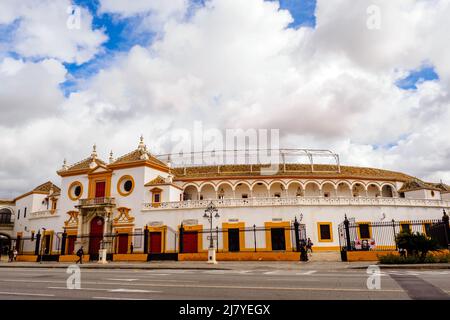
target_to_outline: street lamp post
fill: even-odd
[[[216,254],[214,246],[213,237],[213,226],[212,228],[213,217],[215,218],[219,218],[218,210],[216,206],[214,205],[212,201],[210,203],[205,210],[203,217],[208,219],[208,220],[210,224],[210,244],[208,250],[208,263],[217,264],[216,258]]]

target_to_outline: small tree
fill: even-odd
[[[426,256],[429,251],[433,251],[439,249],[438,244],[435,240],[428,237],[424,234],[418,232],[414,233],[408,232],[400,232],[396,237],[396,242],[399,249],[406,250],[408,257],[414,256],[419,258],[422,261],[424,261]]]

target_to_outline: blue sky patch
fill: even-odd
[[[419,69],[411,71],[408,76],[404,78],[397,81],[396,84],[399,88],[406,90],[417,90],[417,84],[427,81],[437,80],[439,77],[435,70],[433,66],[424,66]]]
[[[279,0],[281,10],[282,9],[290,10],[289,11],[292,16],[294,20],[289,26],[290,28],[309,27],[315,27],[316,23],[315,11],[316,7],[316,0]]]

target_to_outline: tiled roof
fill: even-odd
[[[158,176],[147,183],[146,182],[145,186],[149,186],[156,185],[165,184],[166,182],[164,178],[159,175]]]
[[[66,171],[71,171],[78,170],[89,169],[90,167],[90,163],[92,162],[92,158],[90,157],[87,158],[76,163],[71,166],[69,166],[67,170],[63,170]],[[106,163],[100,159],[96,158],[95,161],[97,165],[106,165]]]
[[[139,148],[135,150],[116,159],[112,164],[118,164],[132,162],[146,160],[158,165],[161,166],[167,167],[167,165],[166,164],[155,157],[149,152],[144,149]]]
[[[286,164],[285,168],[280,164],[279,169],[275,176],[315,177],[332,178],[346,178],[384,180],[384,179],[405,182],[416,178],[399,172],[386,170],[362,167],[340,166],[340,172],[337,171],[337,167],[332,165],[314,165],[314,171],[311,170],[311,166],[306,164]],[[250,176],[261,177],[261,167],[268,167],[263,165],[222,165],[220,166],[204,166],[196,167],[176,168],[172,169],[176,180],[182,180],[185,178],[193,179],[197,178],[216,177],[218,178],[225,177],[229,178],[235,176]]]
[[[432,185],[437,188],[442,192],[440,193],[450,193],[450,186],[441,182],[439,183],[429,183]]]
[[[405,182],[399,190],[398,192],[405,192],[419,190],[426,189],[431,190],[435,190],[439,191],[440,190],[431,184],[426,183],[417,179],[413,179],[415,180],[410,180]]]
[[[60,192],[60,188],[52,183],[53,182],[49,181],[45,183],[40,185],[33,189],[33,192],[44,192],[49,193],[52,188],[53,190],[53,192]]]
[[[14,200],[10,200],[0,199],[0,205],[12,205],[16,204],[14,202]]]

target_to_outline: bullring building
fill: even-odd
[[[117,260],[146,260],[148,255],[174,257],[184,260],[206,260],[207,248],[212,245],[217,250],[218,260],[287,260],[294,254],[294,222],[299,226],[302,238],[311,238],[315,252],[337,252],[339,248],[339,225],[346,216],[361,224],[361,238],[371,238],[370,221],[393,220],[399,221],[440,219],[443,209],[450,207],[450,187],[442,183],[425,182],[407,174],[379,169],[328,164],[300,163],[280,161],[275,172],[267,175],[262,164],[252,163],[201,165],[173,165],[169,157],[165,159],[151,155],[142,139],[137,148],[125,155],[104,161],[99,158],[95,148],[87,158],[70,165],[66,163],[57,172],[61,179],[58,186],[49,181],[13,199],[0,200],[0,244],[3,251],[14,244],[24,259],[33,259],[35,253],[59,257],[60,261],[71,261],[76,250],[82,246],[91,259],[98,257],[99,250],[103,248]],[[209,204],[217,208],[214,216],[204,215]],[[39,234],[41,246],[37,249],[36,240]]]

